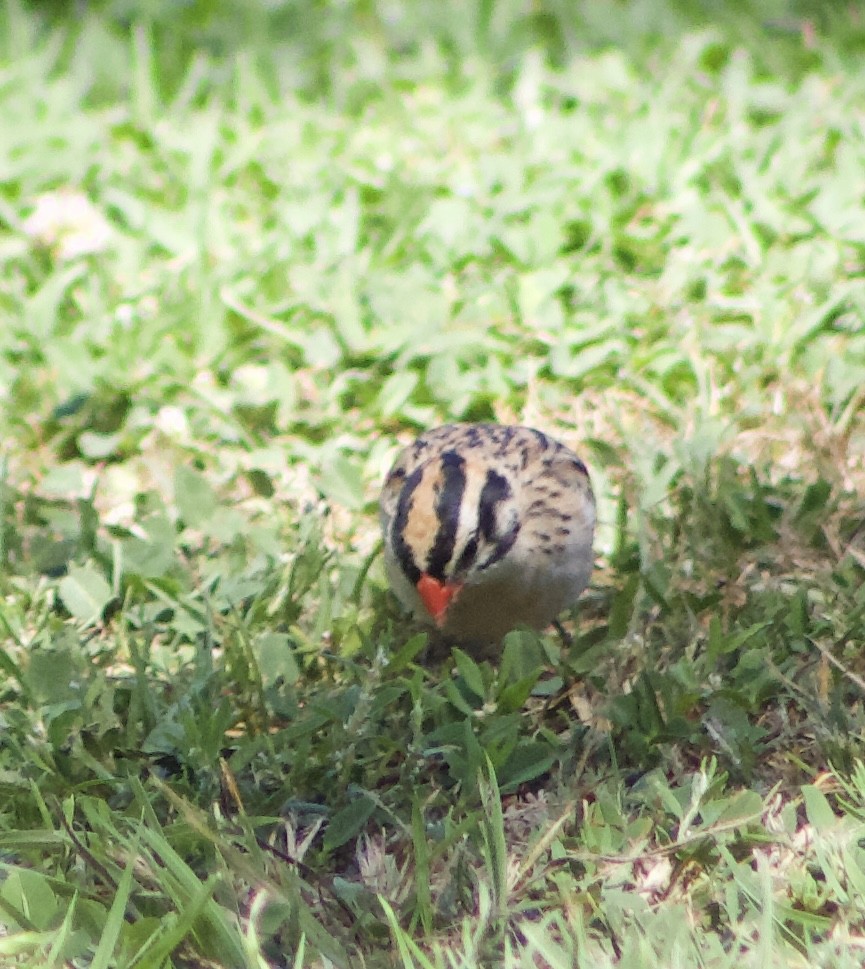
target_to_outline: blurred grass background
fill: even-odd
[[[0,705],[0,955],[9,965],[178,966],[808,966],[859,967],[865,926],[862,618],[865,340],[864,15],[851,3],[226,3],[4,3],[0,9],[0,385],[3,435]],[[558,434],[587,458],[599,498],[598,570],[573,618],[571,648],[549,635],[512,634],[495,666],[457,652],[441,666],[422,662],[425,637],[393,608],[377,557],[376,490],[400,443],[426,426],[452,419],[522,420]]]

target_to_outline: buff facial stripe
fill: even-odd
[[[511,489],[506,479],[495,471],[489,468],[479,499],[478,514],[479,532],[488,541],[496,540],[497,516],[497,506],[511,496]]]
[[[436,513],[439,524],[434,543],[429,553],[426,570],[431,577],[443,580],[445,576],[445,571],[453,556],[459,523],[461,507],[466,483],[465,460],[453,450],[442,455],[441,463],[442,475],[441,487],[436,504]]]

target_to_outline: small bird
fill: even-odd
[[[384,483],[380,501],[386,571],[397,598],[410,612],[438,628],[444,637],[464,646],[496,643],[517,625],[543,629],[576,600],[587,585],[592,567],[592,545],[595,520],[595,500],[586,466],[571,450],[540,431],[521,426],[469,423],[444,425],[426,432],[401,452]]]

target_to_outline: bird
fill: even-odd
[[[529,427],[488,423],[452,423],[430,429],[401,451],[385,479],[379,503],[386,574],[401,606],[455,644],[482,647],[499,643],[510,630],[523,626],[543,630],[586,589],[592,569],[595,499],[586,465],[574,452],[545,433]]]

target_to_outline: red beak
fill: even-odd
[[[443,624],[448,606],[461,588],[461,583],[443,582],[424,573],[417,583],[416,587],[425,607],[438,626]]]

